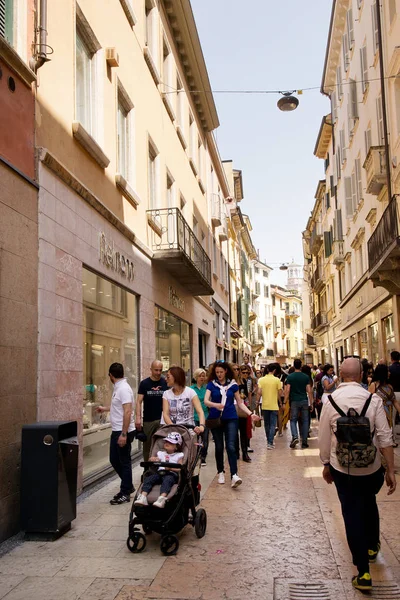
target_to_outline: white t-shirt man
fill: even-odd
[[[194,409],[192,400],[196,393],[191,387],[185,387],[181,394],[175,395],[172,389],[165,391],[162,398],[168,401],[170,408],[170,418],[172,423],[180,425],[194,425]],[[162,416],[161,424],[165,424],[164,418]]]
[[[110,414],[110,420],[112,428],[112,431],[122,431],[123,423],[123,404],[132,404],[132,409],[131,422],[128,429],[128,432],[132,432],[135,428],[134,417],[135,411],[133,391],[126,378],[123,378],[115,382],[111,401]]]

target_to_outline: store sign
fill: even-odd
[[[185,312],[185,301],[178,296],[175,290],[172,286],[169,286],[169,304],[181,312]]]
[[[134,278],[134,263],[131,261],[114,248],[114,241],[109,242],[102,231],[99,235],[99,259],[103,264],[123,277],[125,277],[131,282]]]

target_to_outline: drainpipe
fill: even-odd
[[[380,0],[377,0],[376,6],[377,10],[377,22],[378,34],[379,56],[380,72],[381,90],[382,108],[384,132],[385,159],[386,163],[388,199],[389,203],[392,199],[391,176],[389,148],[389,138],[388,127],[387,110],[386,99],[385,76],[384,67],[383,44],[382,28],[381,9],[381,4]]]
[[[29,65],[32,70],[36,73],[39,68],[43,66],[44,63],[50,60],[47,56],[47,0],[39,0],[40,11],[40,15],[39,26],[37,30],[39,33],[39,44],[35,44],[35,56],[30,59]],[[38,46],[38,51],[36,54],[36,46]]]

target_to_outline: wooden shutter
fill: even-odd
[[[338,145],[336,152],[336,175],[338,181],[341,177],[341,153],[340,148]]]
[[[372,4],[371,8],[372,14],[372,24],[373,42],[373,46],[374,54],[376,53],[379,47],[379,36],[377,20],[377,3],[376,1]]]
[[[343,34],[342,40],[343,56],[343,60],[344,70],[347,72],[349,65],[350,61],[349,60],[349,42],[348,33],[346,32],[347,33]]]
[[[337,209],[335,212],[334,229],[334,237],[335,241],[343,241],[343,230],[342,217],[342,213],[341,209]]]
[[[363,46],[360,50],[361,77],[361,86],[363,94],[365,93],[368,87],[368,66],[367,51],[367,47]]]
[[[349,9],[347,13],[347,27],[348,39],[349,49],[352,49],[354,44],[354,28],[353,13],[352,9]]]
[[[349,218],[353,215],[352,194],[352,182],[351,177],[346,177],[344,178],[345,190],[345,199],[346,213],[346,217]]]
[[[332,119],[333,123],[336,123],[338,117],[337,110],[337,94],[335,90],[331,95],[331,105]]]
[[[343,164],[347,157],[347,153],[345,145],[345,133],[344,128],[340,130],[339,135],[340,146],[341,154],[341,163]]]
[[[327,193],[325,195],[325,205],[327,211],[330,207],[330,195],[331,194]]]
[[[342,74],[342,70],[341,66],[338,66],[337,69],[336,73],[337,77],[337,91],[339,101],[342,98],[343,94],[343,89]]]
[[[330,177],[330,193],[331,197],[335,196],[335,189],[334,178],[332,174]]]
[[[356,175],[354,171],[353,172],[351,177],[352,191],[352,211],[353,215],[354,213],[357,209],[358,204],[357,199],[357,186]]]
[[[377,121],[378,131],[378,144],[379,146],[384,145],[384,133],[383,120],[382,99],[380,95],[376,100]]]
[[[325,254],[325,258],[328,258],[332,253],[332,237],[331,230],[324,232],[324,244]]]
[[[5,38],[6,26],[6,0],[0,0],[0,35]]]
[[[363,197],[362,180],[361,161],[358,157],[355,161],[355,170],[357,189],[357,196],[358,204],[362,199]]]
[[[369,127],[365,130],[364,134],[365,140],[365,145],[366,155],[368,155],[369,150],[372,145],[372,133],[370,127]]]

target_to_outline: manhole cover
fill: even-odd
[[[344,598],[345,596],[341,580],[326,580],[325,582],[317,581],[310,582],[298,581],[287,579],[275,579],[274,584],[274,600],[337,600],[337,598]]]

